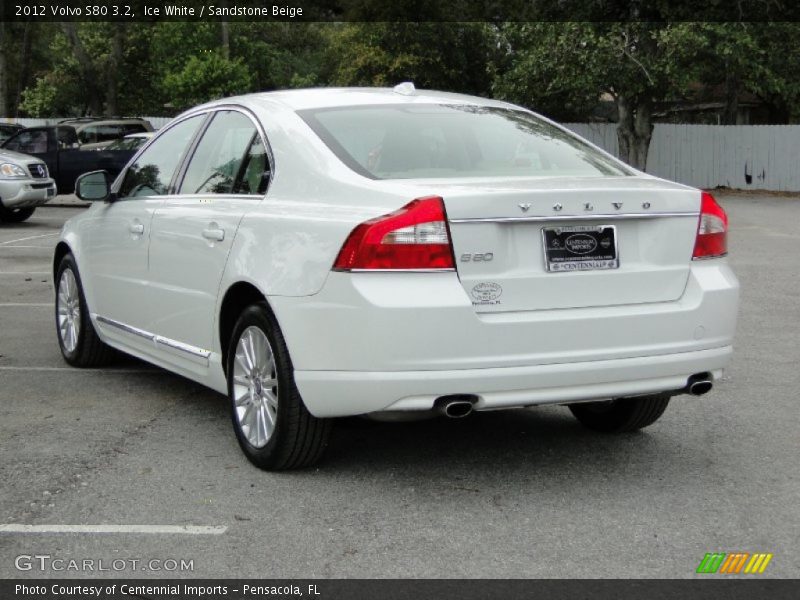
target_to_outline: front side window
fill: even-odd
[[[57,137],[59,148],[63,149],[67,148],[71,148],[79,142],[74,127],[64,126],[59,126],[57,129]]]
[[[266,154],[255,125],[248,117],[237,111],[220,111],[215,116],[203,135],[188,165],[179,193],[186,194],[255,194],[259,191],[261,174],[266,170]]]
[[[0,143],[1,143],[20,131],[20,128],[9,126],[0,125]]]
[[[118,194],[119,197],[128,197],[162,195],[169,193],[169,186],[177,166],[181,163],[197,130],[204,119],[206,115],[198,115],[184,120],[168,129],[155,140],[138,158],[135,163],[128,168]]]
[[[297,112],[338,157],[354,171],[374,179],[534,176],[614,176],[629,175],[628,171],[581,140],[548,123],[520,110],[472,105],[404,104],[361,106],[306,110]]]

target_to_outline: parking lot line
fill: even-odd
[[[221,535],[227,531],[227,526],[194,526],[172,525],[116,525],[112,524],[90,525],[69,525],[61,524],[39,525],[11,524],[0,524],[0,533],[27,534],[55,534],[68,533],[91,534],[115,534],[122,533],[145,534],[214,535]]]
[[[42,238],[46,237],[50,237],[59,235],[59,233],[47,233],[49,234],[44,234],[32,236],[10,240],[4,242],[0,242],[0,246],[4,246],[12,244],[19,242]]]
[[[131,374],[152,373],[161,372],[161,370],[156,368],[134,368],[130,369],[118,368],[86,368],[64,367],[28,366],[17,366],[5,365],[0,367],[0,371],[27,371],[85,373],[91,373],[95,372],[104,373],[120,373]]]
[[[0,303],[0,307],[53,307],[55,303],[49,302],[51,303]]]
[[[48,271],[0,271],[0,276],[7,275],[49,275],[52,273]]]
[[[49,246],[45,246],[23,245],[6,245],[2,247],[5,249],[12,248],[17,249],[21,248],[26,249],[41,249],[51,251],[53,249]]]

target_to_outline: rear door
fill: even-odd
[[[151,300],[158,311],[154,331],[163,338],[165,350],[177,364],[189,368],[193,365],[204,365],[212,345],[218,289],[232,243],[243,215],[254,208],[264,196],[269,178],[269,164],[264,139],[251,114],[238,110],[220,110],[214,114],[196,146],[182,176],[176,194],[169,196],[156,212],[153,223],[150,259]]]

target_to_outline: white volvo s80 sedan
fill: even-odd
[[[54,256],[57,334],[66,362],[79,367],[103,365],[117,348],[228,395],[235,433],[246,456],[260,468],[298,468],[318,461],[325,447],[332,417],[369,414],[385,417],[436,414],[459,418],[475,411],[546,404],[565,404],[586,427],[616,433],[645,427],[660,417],[674,394],[708,392],[730,359],[738,306],[738,283],[726,260],[727,215],[709,194],[638,172],[549,120],[511,104],[468,96],[415,90],[409,83],[393,89],[318,89],[256,94],[212,102],[181,114],[143,147],[113,183],[103,171],[79,177],[77,194],[95,204],[66,223]]]

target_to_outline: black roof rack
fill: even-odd
[[[97,121],[98,120],[103,120],[103,117],[92,117],[86,116],[84,117],[68,118],[60,120],[57,124],[77,123]]]

